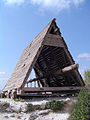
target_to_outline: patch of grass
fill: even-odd
[[[23,100],[20,98],[16,98],[13,100],[17,102]]]
[[[34,106],[31,104],[27,104],[27,108],[26,112],[30,112],[34,111]]]
[[[40,105],[37,105],[27,104],[27,108],[26,112],[31,112],[36,110],[40,110],[40,108],[41,110]]]
[[[89,94],[88,90],[81,90],[78,96],[77,103],[75,105],[73,112],[72,111],[71,115],[68,120],[89,120],[90,116],[90,92]]]
[[[53,101],[48,102],[46,105],[46,109],[50,109],[54,111],[58,111],[62,109],[66,103],[67,102],[61,101],[51,100]]]
[[[34,105],[34,110],[41,110],[41,109],[40,105]]]

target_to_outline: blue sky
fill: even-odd
[[[58,25],[63,36],[74,59],[75,59],[76,63],[79,63],[79,69],[83,77],[83,72],[88,69],[90,69],[90,0],[0,0],[0,89],[2,89],[6,83],[8,79],[12,73],[23,51],[30,43],[38,34],[52,19],[52,18],[56,18],[57,25]]]

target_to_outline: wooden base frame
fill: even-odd
[[[71,86],[67,87],[46,87],[38,88],[40,87],[36,88],[35,87],[33,88],[24,88],[21,90],[16,91],[18,90],[14,90],[3,93],[3,96],[1,97],[5,97],[9,98],[14,99],[18,97],[46,97],[57,96],[61,96],[65,95],[66,96],[74,94],[79,93],[79,92],[81,89],[85,89],[85,87],[77,86],[79,87],[75,86]]]
[[[17,95],[22,96],[39,96],[37,95],[41,96],[45,95],[43,96],[52,95],[53,96],[56,92],[57,96],[60,92],[60,95],[65,93],[66,94],[68,95],[69,93],[73,94],[71,93],[76,93],[80,91],[82,89],[83,89],[85,88],[80,86],[76,87],[78,86],[74,87],[76,86],[72,87],[73,86],[69,87],[49,87],[35,88],[23,88],[20,93],[19,91]]]

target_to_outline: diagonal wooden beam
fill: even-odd
[[[71,65],[60,70],[56,71],[53,75],[55,76],[60,74],[60,75],[65,73],[68,72],[72,71],[73,70],[78,69],[78,64],[73,64],[75,65]],[[43,79],[48,77],[52,77],[53,76],[45,75],[44,76],[40,76],[36,78],[32,79],[26,82],[29,83]]]

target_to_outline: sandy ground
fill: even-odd
[[[40,104],[45,103],[51,100],[55,99],[56,100],[61,100],[59,101],[64,100],[65,101],[69,100],[73,100],[75,103],[77,99],[73,97],[71,98],[46,98],[42,99],[44,98],[41,99],[41,98],[29,100],[24,100],[26,101],[22,100],[20,101],[22,102],[17,102],[13,100],[9,99],[0,99],[0,102],[6,102],[10,103],[10,104],[15,106],[17,109],[20,105],[22,108],[28,103],[30,103],[34,105],[42,105]],[[14,113],[8,112],[10,113],[0,113],[0,120],[31,120],[29,118],[31,113],[28,114],[23,112],[19,113]],[[67,118],[68,118],[70,114],[65,112],[59,112],[55,113],[53,112],[48,113],[50,114],[45,115],[41,116],[43,115],[38,115],[40,116],[35,119],[36,120],[67,120]]]
[[[0,120],[29,120],[29,118],[30,114],[22,113],[23,114],[19,113],[20,114],[12,113],[0,113]],[[66,119],[70,116],[69,115],[68,113],[49,113],[48,115],[42,116],[41,115],[37,118],[34,120],[68,120]]]
[[[41,116],[36,119],[37,120],[68,120],[66,119],[70,116],[69,115],[68,113],[51,113],[45,116]]]
[[[0,120],[28,120],[29,116],[29,114],[23,113],[21,114],[20,112],[19,114],[13,113],[0,113]]]

